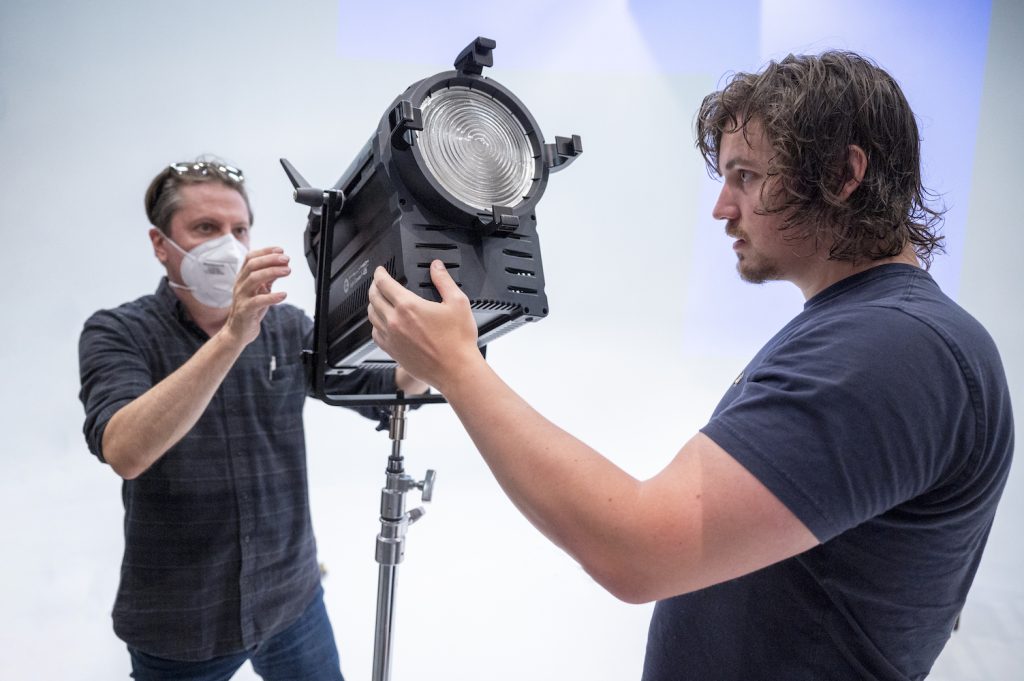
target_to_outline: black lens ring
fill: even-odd
[[[531,213],[545,190],[549,172],[543,161],[543,139],[536,121],[519,99],[506,88],[492,79],[451,71],[437,74],[413,84],[388,108],[389,112],[400,101],[407,100],[418,109],[425,99],[438,90],[459,86],[479,91],[501,103],[521,124],[533,152],[533,177],[530,189],[525,199],[511,208],[513,214],[521,218]],[[431,172],[416,142],[404,148],[391,146],[389,154],[401,178],[413,193],[427,205],[435,208],[444,216],[466,225],[474,224],[481,216],[481,210],[463,201],[444,188]],[[381,119],[382,139],[390,139],[388,116],[386,113]]]

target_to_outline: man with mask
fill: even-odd
[[[649,632],[643,680],[904,680],[925,678],[951,632],[978,566],[1009,469],[1013,447],[1013,420],[1005,374],[995,344],[979,323],[942,293],[925,269],[940,244],[938,211],[929,207],[921,180],[919,137],[914,115],[894,78],[865,58],[844,51],[813,56],[790,56],[758,73],[736,73],[722,90],[707,96],[697,116],[697,147],[723,184],[713,213],[732,242],[740,277],[751,282],[786,280],[802,289],[805,308],[769,341],[727,389],[708,423],[651,480],[637,481],[592,449],[546,420],[503,383],[475,348],[476,329],[466,297],[438,260],[430,271],[443,303],[426,302],[377,269],[370,292],[369,316],[377,345],[444,394],[505,491],[526,516],[610,591],[630,603],[657,600]],[[637,296],[659,294],[640,284]]]
[[[308,380],[299,356],[312,331],[312,321],[296,308],[283,304],[285,293],[272,290],[276,281],[290,274],[289,257],[277,246],[249,251],[252,215],[241,171],[214,159],[168,165],[151,183],[144,198],[154,253],[167,270],[155,293],[90,317],[80,338],[81,397],[86,413],[84,432],[91,451],[123,478],[125,545],[120,584],[113,614],[115,633],[128,644],[135,679],[227,679],[248,659],[264,680],[341,680],[339,657],[324,605],[309,509],[302,413]],[[426,387],[399,369],[394,373],[355,374],[332,387],[336,392],[422,392]]]

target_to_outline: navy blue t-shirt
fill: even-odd
[[[1005,376],[996,347],[982,326],[941,292],[928,273],[908,265],[881,265],[839,282],[806,302],[804,310],[761,349],[723,398],[703,432],[752,473],[809,528],[822,544],[804,553],[745,576],[657,603],[650,628],[643,680],[900,680],[924,678],[947,640],[976,571],[1010,465],[1013,445],[1012,413]]]

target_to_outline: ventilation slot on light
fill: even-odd
[[[471,302],[470,308],[477,311],[516,311],[522,308],[519,304],[507,302],[490,300],[479,300]]]
[[[418,249],[448,250],[453,250],[457,248],[457,245],[452,243],[416,243],[415,246]]]

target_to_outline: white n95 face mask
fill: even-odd
[[[181,275],[185,285],[169,282],[172,287],[188,290],[198,302],[213,308],[225,308],[230,305],[236,278],[248,251],[247,247],[229,233],[221,237],[203,242],[187,252],[167,236],[166,239],[185,256],[181,263]]]

